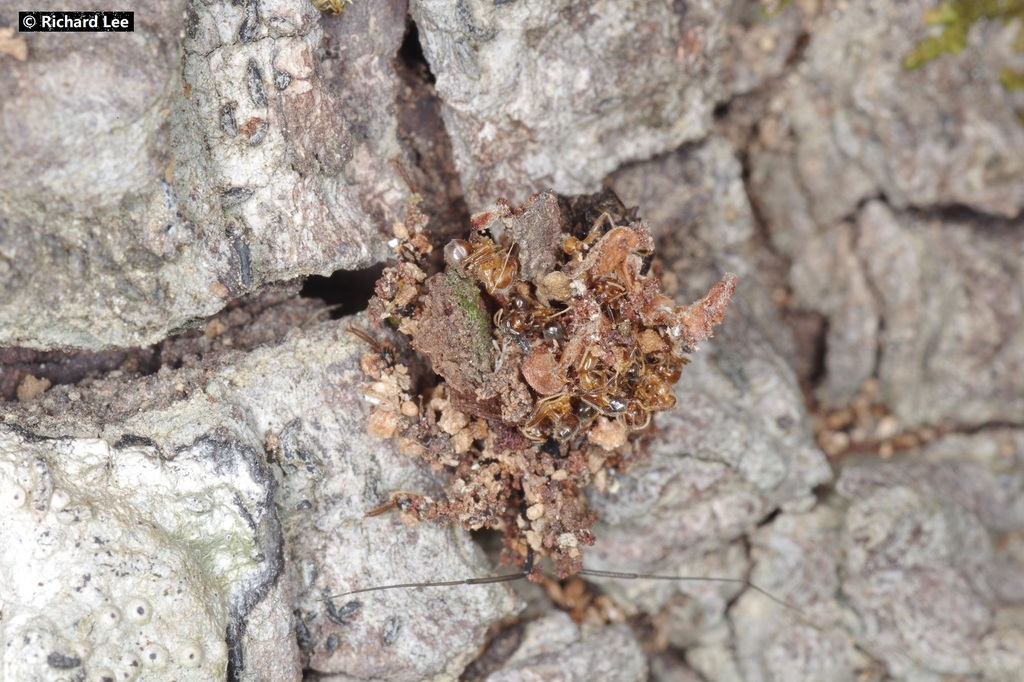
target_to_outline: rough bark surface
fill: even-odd
[[[392,62],[406,28],[403,2],[372,3],[321,24],[321,15],[307,2],[255,2],[158,4],[137,7],[138,28],[135,34],[32,34],[27,38],[30,57],[0,71],[4,92],[0,168],[6,178],[0,197],[0,284],[9,295],[0,300],[0,343],[41,349],[148,345],[219,310],[230,300],[274,281],[365,266],[387,255],[380,236],[402,212],[409,192],[392,160],[401,157],[393,109],[399,82]]]
[[[294,334],[277,345],[136,381],[131,378],[108,379],[74,392],[64,385],[20,410],[8,411],[1,433],[0,470],[6,506],[0,537],[5,538],[0,563],[4,579],[4,639],[19,644],[4,654],[10,679],[34,679],[51,652],[78,657],[77,667],[90,674],[111,670],[118,679],[142,664],[143,679],[162,679],[171,671],[181,679],[299,679],[304,668],[371,679],[418,680],[447,677],[466,665],[481,645],[488,624],[515,611],[516,601],[503,585],[344,597],[335,595],[361,587],[487,573],[479,551],[462,531],[436,526],[406,528],[396,516],[365,517],[395,489],[433,490],[430,477],[386,444],[365,433],[367,411],[361,388],[363,343],[334,323]],[[97,624],[92,629],[75,628],[84,618]]]
[[[712,110],[726,95],[716,64],[723,50],[723,11],[710,2],[670,3],[645,1],[582,3],[569,0],[548,3],[416,0],[410,6],[422,36],[424,52],[437,79],[437,88],[470,209],[481,210],[501,195],[518,204],[535,192],[551,188],[568,195],[598,190],[602,179],[623,162],[647,158],[703,136],[710,130]]]
[[[336,16],[295,0],[138,3],[135,34],[17,33],[17,8],[0,7],[0,373],[0,631],[3,679],[406,680],[599,678],[713,681],[1014,680],[1024,666],[1021,608],[1024,598],[1024,94],[1000,86],[999,69],[1024,67],[1012,44],[1019,26],[981,20],[969,30],[967,49],[906,72],[903,58],[932,31],[921,18],[934,2],[790,3],[770,17],[759,2],[354,1]],[[740,280],[724,322],[682,371],[673,411],[659,414],[638,441],[647,458],[625,471],[608,471],[586,500],[602,514],[588,567],[726,581],[593,579],[605,594],[583,598],[577,586],[458,585],[343,594],[381,585],[482,577],[497,570],[466,532],[433,524],[405,525],[398,512],[366,516],[399,492],[436,498],[450,481],[367,432],[365,357],[370,348],[345,330],[366,325],[363,315],[331,320],[325,302],[298,296],[303,276],[366,268],[398,248],[416,204],[442,240],[467,237],[469,215],[503,196],[517,206],[536,192],[589,193],[606,183],[645,218],[658,246],[650,268],[677,303],[693,302],[730,271]],[[523,256],[528,270],[542,272],[553,248],[541,210],[511,227],[541,246]],[[342,272],[336,300],[352,301],[358,276]],[[540,357],[521,386],[547,387]],[[409,371],[429,376],[427,363],[413,360]]]

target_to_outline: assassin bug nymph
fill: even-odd
[[[407,522],[433,521],[456,523],[469,530],[492,529],[501,532],[504,547],[500,563],[518,568],[516,572],[486,577],[366,587],[336,595],[341,597],[381,590],[482,585],[522,579],[541,581],[540,560],[549,560],[559,580],[574,575],[607,578],[729,583],[746,586],[780,604],[790,606],[748,580],[737,578],[684,578],[664,574],[584,570],[583,550],[595,541],[591,529],[597,518],[582,492],[589,485],[605,491],[615,483],[611,472],[624,470],[644,456],[644,448],[634,434],[642,436],[653,415],[675,406],[673,388],[688,357],[722,319],[736,283],[735,276],[726,274],[700,301],[681,307],[662,293],[659,281],[650,274],[655,245],[645,222],[607,190],[594,195],[566,198],[545,192],[517,208],[500,199],[494,208],[473,216],[470,237],[446,245],[443,270],[431,273],[426,218],[412,206],[394,241],[398,263],[384,270],[368,310],[371,323],[398,330],[395,344],[375,341],[374,335],[352,331],[372,345],[361,366],[371,381],[364,387],[371,405],[370,432],[397,441],[399,449],[451,474],[448,486],[440,501],[411,492],[397,493],[373,514],[396,508]],[[410,358],[417,352],[428,359],[432,373]]]

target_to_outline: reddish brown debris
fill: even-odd
[[[409,518],[460,523],[469,529],[494,528],[503,530],[506,562],[523,566],[528,555],[550,558],[559,576],[576,574],[582,565],[582,548],[593,543],[592,527],[598,515],[587,507],[582,490],[592,483],[608,485],[608,467],[627,467],[638,455],[629,435],[647,427],[653,414],[675,406],[673,390],[688,356],[721,320],[737,281],[727,274],[704,298],[690,306],[676,306],[649,271],[655,245],[646,224],[607,190],[595,195],[564,198],[545,192],[518,208],[501,199],[489,210],[473,216],[469,238],[453,240],[444,249],[445,270],[427,277],[430,248],[424,233],[425,219],[414,209],[396,231],[398,264],[384,271],[369,309],[371,320],[394,327],[409,339],[404,350],[376,345],[363,364],[373,382],[367,385],[367,398],[376,406],[370,420],[373,433],[398,439],[401,449],[453,474],[443,501],[402,492],[394,504]],[[435,376],[414,388],[409,367],[413,349],[429,360]]]
[[[564,392],[567,382],[565,371],[559,364],[557,358],[550,348],[539,346],[533,348],[522,364],[522,374],[528,385],[540,396],[547,396],[556,395]]]
[[[817,411],[814,415],[814,426],[818,444],[829,457],[836,459],[852,454],[874,453],[884,459],[892,457],[896,452],[915,449],[941,435],[941,431],[928,427],[907,430],[889,410],[881,398],[879,381],[873,378],[866,381],[848,407],[830,411]]]

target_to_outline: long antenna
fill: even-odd
[[[398,589],[405,589],[429,587],[446,587],[464,585],[477,585],[510,582],[526,578],[526,571],[506,574],[496,575],[486,577],[447,581],[423,582],[394,584],[358,589],[336,594],[326,598],[330,599],[362,593]]]
[[[575,574],[579,576],[629,580],[651,580],[681,582],[706,582],[736,584],[751,588],[777,604],[805,617],[804,612],[795,606],[773,595],[768,591],[746,579],[718,577],[676,576],[661,574],[652,574],[591,569],[584,568]],[[409,589],[429,587],[450,587],[464,585],[480,585],[513,582],[525,578],[533,571],[533,551],[528,551],[527,560],[523,569],[519,572],[482,577],[447,581],[435,581],[392,584],[358,589],[336,594],[323,599],[328,600],[363,593],[400,589]]]
[[[532,548],[528,548],[526,560],[523,569],[515,573],[502,574],[484,577],[464,579],[449,581],[435,581],[395,584],[357,589],[325,597],[324,601],[336,598],[363,593],[399,589],[409,589],[425,587],[447,587],[463,585],[478,585],[511,582],[525,578],[533,571],[534,555]]]
[[[736,578],[714,577],[680,576],[599,570],[583,568],[576,574],[582,576],[632,580],[637,579],[682,582],[711,582],[737,584],[748,587],[763,595],[772,601],[803,616],[805,615],[799,608],[783,600],[776,597],[766,590],[746,579]]]

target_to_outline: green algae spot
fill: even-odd
[[[1015,51],[1024,51],[1024,0],[950,0],[924,13],[923,22],[929,26],[942,26],[941,32],[920,42],[904,59],[904,68],[911,70],[919,68],[945,54],[959,54],[967,46],[969,29],[978,21],[997,19],[1007,23],[1015,19],[1022,22],[1014,43]],[[1024,73],[1005,70],[1001,78],[1004,86],[1011,88],[1020,80],[1024,80]]]
[[[474,338],[470,344],[476,356],[477,366],[488,370],[492,368],[492,338],[491,319],[487,312],[480,290],[472,279],[462,277],[453,273],[446,273],[445,282],[450,289],[456,303],[466,319],[467,325],[466,331]]]

